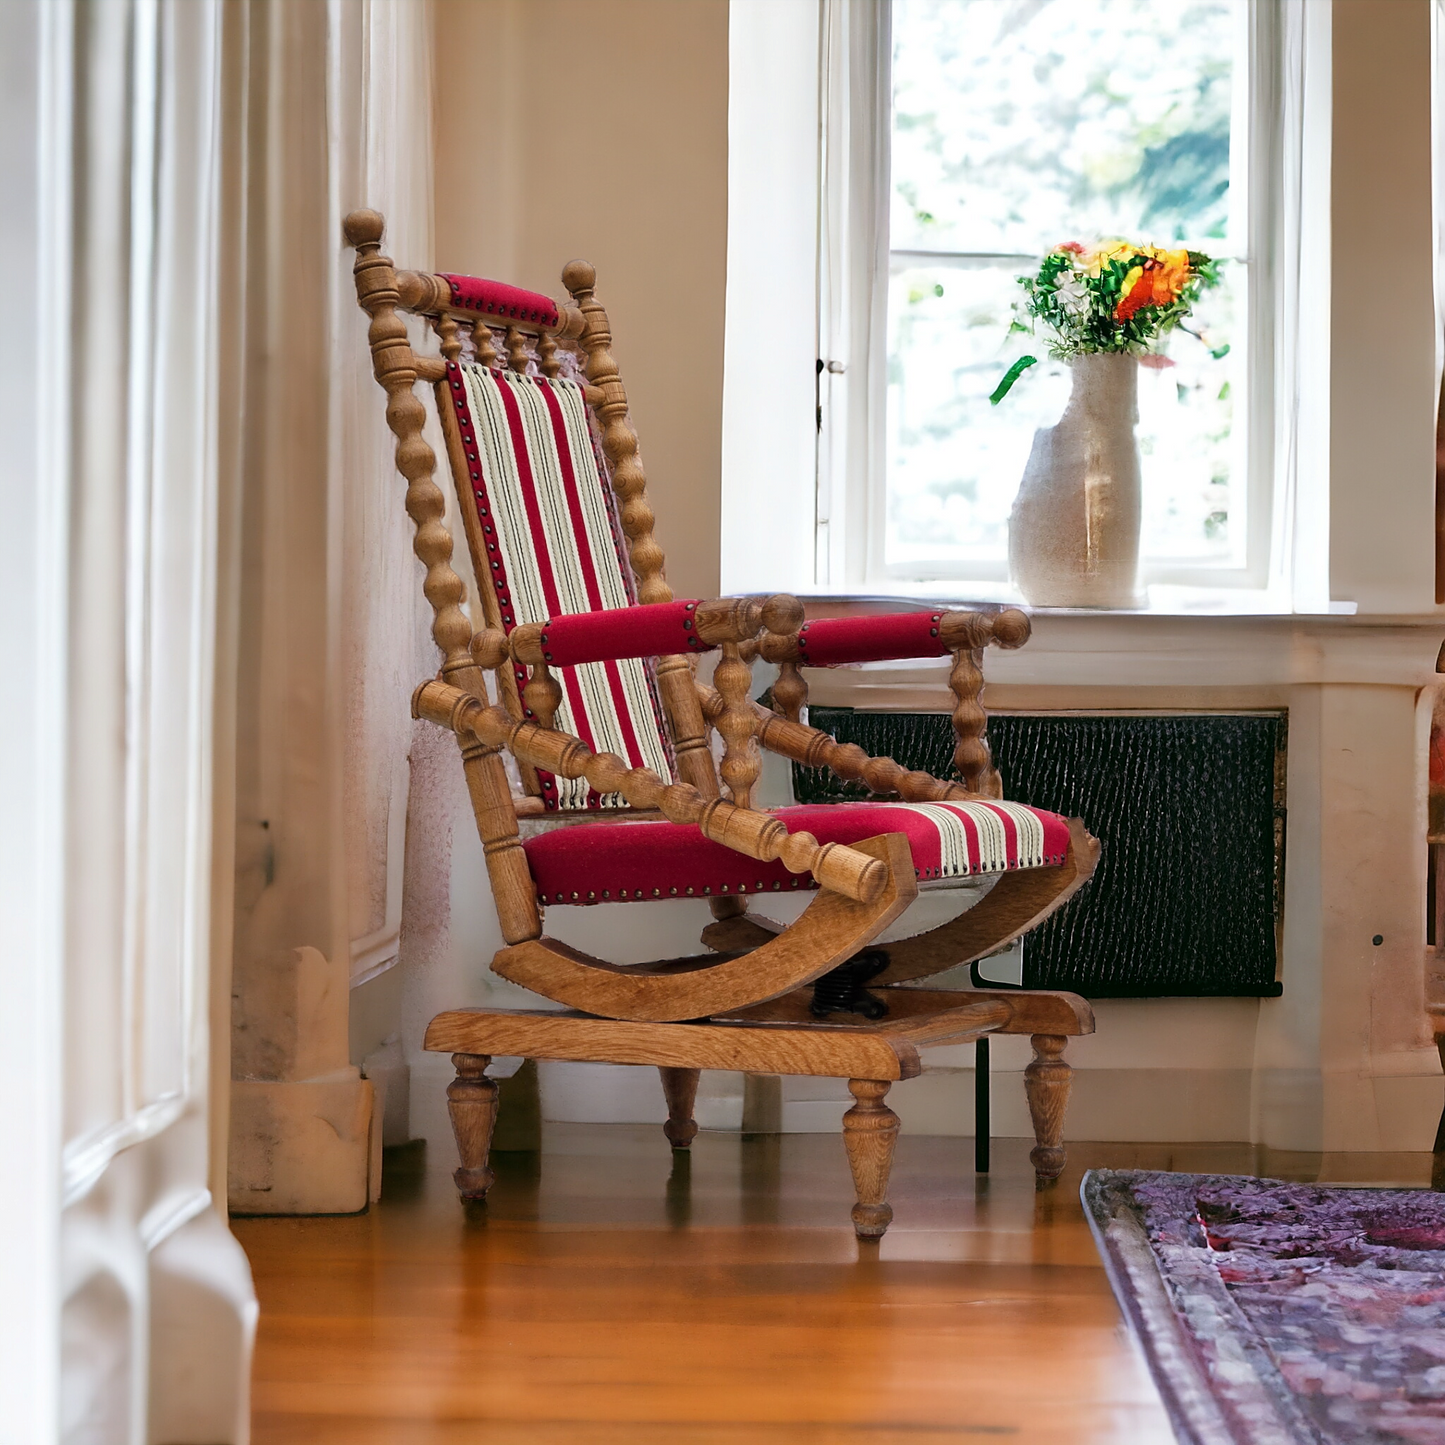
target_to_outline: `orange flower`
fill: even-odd
[[[1153,303],[1153,273],[1158,265],[1151,259],[1146,259],[1141,266],[1132,267],[1124,279],[1121,298],[1114,312],[1116,320],[1126,321],[1132,318],[1142,306]]]
[[[1155,250],[1141,256],[1141,263],[1126,274],[1120,300],[1115,311],[1115,320],[1128,321],[1145,305],[1166,306],[1178,297],[1189,277],[1188,250],[1169,251]]]

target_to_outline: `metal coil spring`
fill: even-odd
[[[888,1005],[867,991],[865,985],[888,967],[888,953],[880,949],[871,949],[861,952],[815,980],[810,1012],[815,1018],[824,1018],[835,1012],[859,1012],[869,1019],[879,1019],[888,1013]]]

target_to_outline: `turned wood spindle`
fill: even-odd
[[[525,374],[531,359],[527,346],[526,334],[515,326],[507,327],[505,337],[509,369],[519,375]]]
[[[992,765],[991,751],[985,735],[987,714],[980,700],[983,687],[982,652],[970,649],[956,651],[949,678],[949,686],[956,699],[952,720],[957,741],[954,752],[954,765],[966,787],[984,796],[997,798],[1003,796],[1000,774]]]
[[[1027,1098],[1037,1143],[1029,1156],[1040,1182],[1056,1179],[1064,1168],[1066,1156],[1062,1141],[1064,1119],[1072,1083],[1072,1068],[1063,1058],[1068,1041],[1065,1036],[1037,1034],[1031,1036],[1033,1059],[1026,1068],[1024,1079]]]
[[[555,716],[562,700],[562,689],[545,662],[539,661],[531,669],[530,675],[523,691],[523,703],[541,727],[553,729]]]
[[[801,722],[802,710],[807,705],[808,693],[807,683],[795,661],[789,660],[779,664],[779,675],[772,688],[772,693],[778,712],[789,721],[796,723]]]
[[[434,319],[434,329],[439,339],[440,349],[446,361],[457,362],[460,358],[462,350],[462,342],[460,329],[454,317],[444,312]]]
[[[893,1215],[892,1207],[885,1201],[899,1125],[898,1116],[883,1102],[891,1086],[888,1081],[852,1079],[847,1086],[857,1102],[843,1115],[844,1140],[857,1197],[851,1213],[855,1229],[859,1239],[878,1239],[886,1232]]]
[[[997,613],[947,612],[941,619],[940,638],[955,654],[948,684],[956,699],[953,721],[957,741],[954,757],[955,767],[966,785],[985,797],[1003,797],[1002,781],[993,763],[986,736],[987,715],[981,700],[984,685],[983,650],[991,644],[1010,651],[1027,643],[1032,629],[1027,615],[1017,609],[1005,609]]]
[[[874,792],[896,794],[906,802],[966,801],[980,796],[956,782],[937,779],[924,772],[906,769],[890,758],[874,759],[855,744],[841,744],[829,735],[807,725],[781,717],[758,704],[752,704],[757,723],[756,739],[761,746],[810,768],[828,767],[845,782],[862,782]],[[725,709],[721,695],[714,689],[699,685],[698,690],[704,716],[715,725]]]
[[[708,798],[720,796],[719,783],[708,739],[708,725],[704,717],[694,675],[695,658],[684,655],[674,655],[656,660],[655,673],[672,734],[678,776]]]
[[[479,319],[472,325],[471,336],[474,352],[474,358],[477,364],[487,369],[495,369],[498,359],[493,333],[489,325],[483,320]]]
[[[725,751],[720,770],[731,800],[742,808],[751,807],[752,793],[761,771],[761,760],[755,736],[756,721],[750,698],[751,670],[740,658],[737,644],[725,643],[713,677],[725,706],[716,725],[724,740]]]
[[[484,1199],[496,1176],[487,1164],[496,1120],[498,1091],[496,1082],[486,1077],[485,1071],[491,1061],[491,1056],[458,1053],[451,1055],[457,1076],[447,1087],[448,1109],[461,1162],[452,1175],[462,1200],[479,1201]]]
[[[543,333],[536,342],[535,351],[538,368],[542,375],[550,379],[555,379],[560,373],[561,361],[557,354],[558,348],[554,337],[549,333]]]

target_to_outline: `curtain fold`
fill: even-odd
[[[303,1212],[364,1205],[372,1166],[370,1089],[352,1064],[348,991],[393,965],[398,956],[411,730],[409,691],[431,666],[426,614],[381,399],[371,375],[365,317],[356,304],[341,218],[363,205],[387,214],[387,246],[410,268],[432,265],[431,9],[425,0],[334,0],[301,6],[284,0],[227,0],[231,129],[225,147],[230,218],[223,389],[239,586],[236,614],[236,780],[231,1199],[249,1209]],[[351,1126],[338,1146],[311,1139],[321,1089],[345,1088]]]

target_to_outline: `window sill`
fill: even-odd
[[[1314,613],[1265,610],[1255,595],[1236,593],[1211,600],[1178,597],[1173,589],[1155,588],[1149,608],[1133,610],[1030,609],[1034,632],[1028,645],[1015,651],[989,650],[985,664],[991,706],[1135,707],[1140,706],[1280,706],[1292,687],[1324,684],[1429,687],[1442,683],[1436,668],[1445,628],[1445,609],[1410,615],[1359,613],[1351,603]],[[869,663],[807,672],[814,702],[877,708],[936,708],[947,703],[948,658]],[[943,597],[803,594],[809,617],[861,615],[1002,600],[972,590]]]
[[[930,606],[961,608],[983,605],[1021,606],[1035,616],[1120,617],[1349,617],[1359,614],[1355,601],[1332,601],[1319,608],[1291,606],[1288,598],[1275,591],[1154,584],[1145,589],[1148,601],[1142,608],[1123,609],[1031,607],[1012,584],[993,582],[967,583],[947,582],[883,584],[885,589],[847,594],[832,591],[800,589],[796,593],[812,614],[820,617],[886,610],[922,610]],[[1445,609],[1419,614],[1421,618],[1445,619]]]

